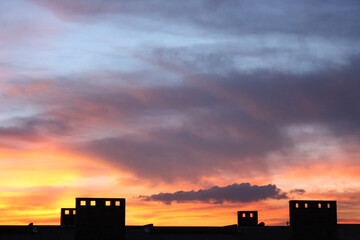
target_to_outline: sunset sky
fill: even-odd
[[[294,199],[337,200],[339,223],[360,223],[360,1],[342,0],[335,1],[283,0],[180,0],[130,0],[13,0],[0,2],[0,225],[23,224],[60,224],[60,207],[75,207],[75,197],[126,197],[126,225],[202,225],[223,226],[237,223],[236,212],[240,210],[259,210],[259,222],[269,225],[285,225],[288,220],[288,201]]]

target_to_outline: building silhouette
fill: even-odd
[[[238,217],[238,227],[253,227],[258,226],[258,212],[256,211],[238,211],[237,215]]]
[[[74,208],[61,208],[61,215],[60,222],[61,226],[73,226],[75,225],[76,213],[76,209]]]
[[[336,201],[305,201],[293,200],[289,202],[290,218],[290,224],[292,231],[292,235],[294,240],[308,239],[311,240],[337,240],[337,216]]]
[[[125,198],[76,198],[76,209],[75,232],[76,240],[123,240],[125,235]]]
[[[61,225],[57,226],[37,226],[30,224],[27,226],[0,226],[0,240],[111,240],[115,239],[122,240],[178,240],[182,239],[193,240],[228,240],[240,239],[245,240],[310,240],[314,239],[321,240],[325,239],[334,240],[352,240],[360,239],[360,225],[354,224],[337,224],[336,201],[306,201],[295,200],[289,201],[290,222],[290,226],[265,226],[258,223],[258,211],[241,211],[237,212],[238,221],[237,225],[232,225],[220,227],[214,227],[208,226],[200,227],[154,226],[151,224],[140,226],[125,226],[125,198],[76,198],[75,204],[77,208],[62,208],[60,212],[61,221]]]

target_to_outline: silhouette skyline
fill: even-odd
[[[360,225],[348,224],[337,224],[337,206],[336,201],[322,200],[289,200],[289,208],[290,226],[276,226],[270,227],[263,223],[258,224],[258,211],[237,211],[237,224],[219,227],[209,226],[195,227],[185,226],[170,226],[160,227],[152,224],[133,226],[135,225],[125,225],[125,204],[126,200],[123,198],[76,198],[75,201],[76,208],[61,208],[60,215],[60,225],[56,226],[38,226],[31,223],[27,226],[0,226],[0,237],[17,240],[24,238],[29,239],[53,239],[56,233],[56,239],[79,240],[101,240],[124,239],[132,240],[139,239],[198,239],[196,240],[205,239],[253,239],[302,240],[306,239],[313,240],[344,240],[353,239],[360,236]]]

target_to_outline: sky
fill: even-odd
[[[120,1],[116,0],[14,0],[0,2],[0,213],[0,224],[60,224],[60,207],[75,207],[75,197],[126,197],[126,225],[137,225],[223,226],[237,223],[236,212],[242,210],[259,210],[259,221],[268,225],[285,225],[289,221],[288,200],[337,200],[338,223],[360,223],[360,14],[360,2],[356,0],[319,1],[271,0],[185,0],[181,1],[145,0]]]

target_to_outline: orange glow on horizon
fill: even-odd
[[[172,225],[185,226],[223,226],[237,223],[236,213],[240,210],[259,210],[259,222],[263,222],[267,225],[285,225],[288,220],[288,199],[278,200],[268,200],[250,203],[234,203],[214,204],[197,202],[173,203],[169,205],[157,202],[142,201],[136,197],[140,195],[149,195],[161,192],[189,191],[209,188],[214,185],[223,186],[237,182],[247,182],[248,179],[233,175],[205,176],[197,183],[190,184],[185,181],[168,184],[163,183],[155,184],[146,180],[142,180],[131,174],[98,160],[59,150],[55,144],[49,144],[47,149],[20,150],[8,150],[0,152],[0,181],[0,210],[2,214],[0,225],[22,225],[30,223],[58,225],[60,221],[60,207],[75,207],[75,197],[123,197],[127,199],[126,218],[126,225],[143,225],[151,223],[158,226]],[[358,179],[354,169],[348,169],[345,165],[337,168],[319,163],[313,165],[309,168],[284,169],[275,174],[277,181],[273,180],[267,176],[255,176],[251,183],[261,185],[272,183],[276,184],[279,188],[288,193],[290,199],[332,199],[338,201],[338,213],[339,223],[360,223],[359,213],[353,210],[356,203],[353,199],[353,196],[360,197],[360,193],[356,193],[352,190],[341,189],[337,192],[330,192],[337,185],[330,179],[334,176],[343,181],[353,182],[353,179]],[[294,188],[307,188],[304,195],[293,195],[288,192]],[[319,181],[328,181],[328,185],[322,185],[323,192],[319,192],[315,184]]]

